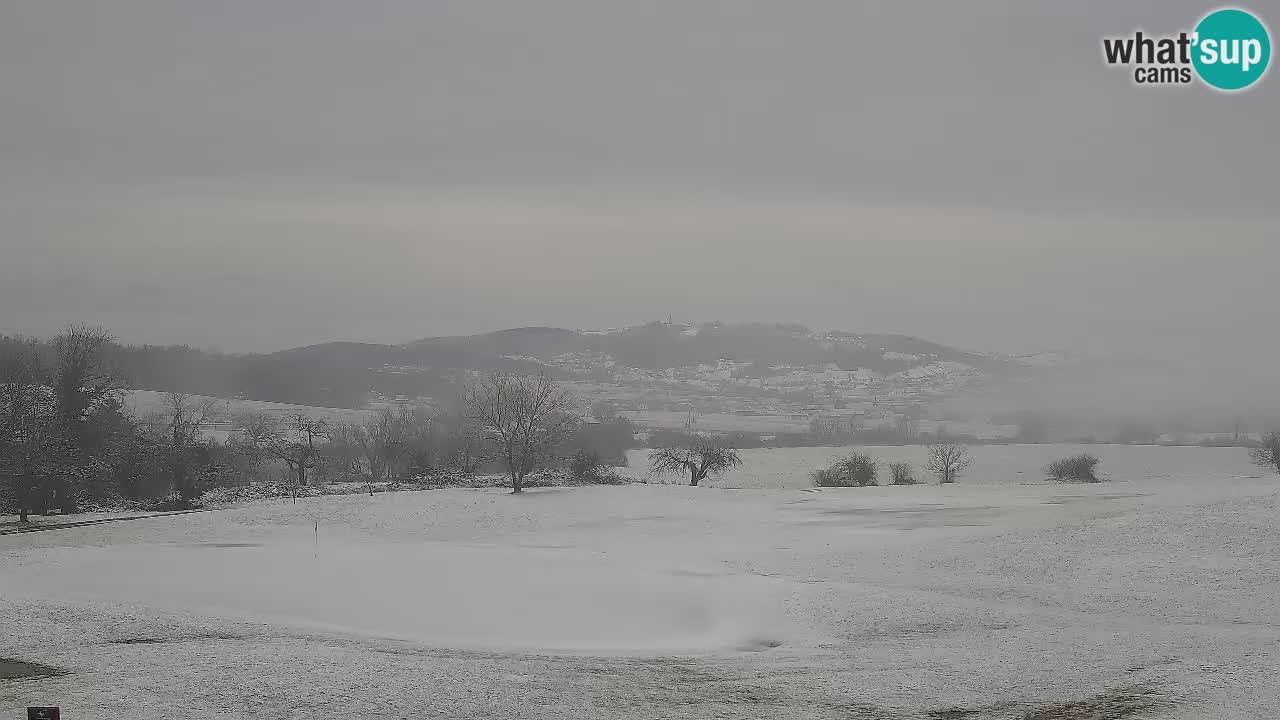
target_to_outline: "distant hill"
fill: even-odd
[[[471,373],[487,371],[546,372],[560,379],[628,387],[670,386],[673,393],[759,397],[778,396],[802,403],[805,392],[816,398],[825,391],[834,405],[840,390],[831,386],[861,387],[876,395],[902,388],[918,395],[926,385],[933,393],[1024,373],[1033,365],[1019,359],[967,351],[909,336],[812,331],[802,325],[757,323],[676,325],[657,322],[639,326],[601,331],[585,331],[551,327],[523,327],[475,335],[426,338],[401,345],[330,343],[291,349],[265,356],[268,361],[293,366],[310,373],[345,373],[368,392],[408,398],[439,394],[442,388],[457,388]]]
[[[1045,357],[1021,359],[962,350],[910,336],[813,331],[798,324],[753,323],[676,325],[656,322],[640,326],[599,331],[543,327],[525,327],[467,336],[431,337],[403,344],[336,342],[299,347],[268,354],[233,355],[209,352],[182,346],[117,346],[112,361],[134,388],[333,407],[361,407],[371,398],[450,398],[477,371],[547,372],[556,378],[660,394],[787,399],[791,402],[837,402],[840,392],[857,399],[859,387],[873,395],[939,393],[1045,368]]]
[[[1020,366],[1016,359],[969,352],[914,337],[888,334],[816,333],[795,324],[723,324],[678,325],[652,324],[607,331],[582,331],[548,327],[517,328],[469,336],[432,337],[400,345],[335,342],[286,350],[266,356],[311,367],[368,369],[395,365],[440,369],[489,370],[516,370],[540,367],[565,355],[601,358],[624,366],[653,370],[716,363],[725,359],[767,366],[808,366],[832,363],[844,370],[867,369],[887,374],[941,361],[963,363],[995,372],[1008,371]]]

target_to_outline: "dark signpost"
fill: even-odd
[[[60,720],[60,711],[59,707],[27,707],[28,720]]]

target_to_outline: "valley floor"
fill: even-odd
[[[1270,718],[1280,715],[1280,516],[1280,484],[1274,477],[1203,480],[1159,478],[1085,486],[1005,484],[810,490],[639,486],[543,489],[515,497],[500,490],[447,490],[274,501],[214,511],[0,537],[0,657],[55,667],[40,677],[0,680],[0,717],[20,717],[24,705],[61,704],[66,718],[384,717],[389,718],[965,718],[1207,717]]]

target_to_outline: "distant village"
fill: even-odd
[[[936,423],[928,419],[928,408],[938,402],[981,387],[990,377],[967,364],[888,352],[884,357],[917,364],[901,372],[882,374],[866,368],[844,370],[832,363],[806,367],[785,365],[762,368],[756,363],[723,359],[716,363],[657,369],[622,366],[607,356],[568,352],[546,360],[527,356],[510,356],[510,359],[543,365],[577,379],[568,381],[585,405],[605,401],[643,427],[679,427],[689,415],[699,418],[705,430],[807,431],[819,423],[834,432],[853,432],[870,427],[908,423],[928,433]],[[972,433],[987,440],[1016,435],[1017,426],[983,426]],[[376,397],[372,405],[403,403],[411,399]]]

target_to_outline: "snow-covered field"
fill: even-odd
[[[795,432],[803,433],[809,430],[809,419],[776,415],[739,415],[724,413],[703,413],[696,416],[696,429],[703,432],[731,432],[738,431],[762,433]],[[620,414],[633,422],[637,427],[653,429],[668,429],[679,430],[684,428],[689,419],[689,412],[661,411],[649,411],[625,411]]]
[[[299,414],[312,418],[325,419],[332,423],[345,422],[361,423],[374,411],[342,408],[329,408],[316,406],[204,396],[190,396],[192,402],[213,401],[213,406],[205,425],[201,428],[202,438],[222,442],[226,441],[232,431],[231,421],[240,414],[261,414],[283,417]],[[166,412],[167,393],[147,390],[131,390],[124,397],[124,406],[141,417],[156,413],[163,416]]]
[[[309,417],[322,418],[335,422],[349,421],[358,422],[368,416],[370,411],[341,408],[331,408],[252,400],[235,399],[207,396],[190,396],[192,401],[211,400],[215,402],[212,413],[217,419],[228,419],[240,413],[262,413],[276,415],[286,415],[300,413]],[[127,408],[139,414],[166,411],[167,393],[147,390],[132,390],[126,395],[124,403]]]
[[[1280,713],[1280,507],[1280,480],[1249,467],[1242,451],[1194,448],[1096,448],[1113,483],[1059,486],[1038,481],[1038,465],[1075,448],[975,447],[976,464],[962,485],[806,491],[780,476],[826,459],[808,451],[749,451],[738,483],[776,487],[733,489],[649,485],[537,490],[516,497],[497,490],[448,490],[276,501],[210,512],[0,537],[0,656],[60,667],[65,676],[0,681],[0,717],[19,717],[25,704],[60,704],[67,718],[346,718],[1026,718],[1157,717],[1273,718]],[[1113,714],[1084,714],[1089,704],[1110,707]]]

